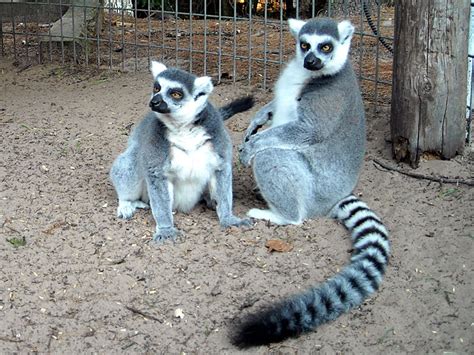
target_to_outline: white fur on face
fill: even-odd
[[[169,113],[162,113],[154,112],[157,116],[169,129],[174,130],[187,125],[195,120],[196,115],[202,111],[207,102],[208,94],[200,95],[195,101],[194,97],[195,97],[194,93],[189,93],[183,85],[179,82],[163,78],[156,78],[161,88],[160,93],[163,99],[167,104],[171,112]],[[183,91],[184,95],[182,99],[178,101],[171,98],[168,94],[170,89],[175,89],[178,88]]]
[[[333,52],[329,55],[322,55],[315,52],[316,56],[321,60],[324,66],[321,70],[315,71],[310,71],[312,72],[311,76],[316,77],[326,75],[332,75],[340,71],[347,61],[351,42],[350,37],[346,37],[346,40],[342,43],[337,41],[332,37],[328,35],[304,34],[299,39],[307,43],[311,46],[309,52],[316,51],[319,44],[329,42],[333,44],[334,46]],[[297,47],[296,56],[303,67],[303,63],[305,55],[299,48],[299,40]],[[341,40],[345,39],[341,35]]]
[[[330,41],[335,46],[332,55],[325,58],[319,55],[320,59],[326,59],[324,68],[318,71],[311,71],[304,68],[304,55],[300,48],[300,40],[298,36],[299,32],[306,22],[304,21],[291,19],[288,22],[293,35],[297,38],[296,51],[296,56],[289,63],[278,79],[275,88],[275,107],[272,119],[272,127],[284,124],[297,117],[297,99],[307,81],[312,78],[324,75],[332,75],[338,72],[346,63],[350,47],[350,44],[354,28],[349,21],[343,21],[337,26],[340,34],[340,41],[337,41],[332,37],[328,35],[306,34],[300,38],[309,43],[312,49],[316,48],[319,43]]]

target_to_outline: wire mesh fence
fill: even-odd
[[[366,101],[382,105],[390,104],[392,58],[391,49],[393,37],[393,1],[379,0],[217,0],[192,1],[188,0],[42,0],[34,1],[12,0],[0,0],[0,10],[1,56],[12,57],[23,65],[48,62],[133,71],[148,70],[150,59],[156,59],[200,75],[211,75],[217,83],[223,82],[240,83],[267,89],[277,78],[282,66],[294,53],[294,40],[287,29],[286,20],[293,17],[305,19],[316,16],[327,16],[350,19],[357,29],[352,48],[352,61],[358,73]]]

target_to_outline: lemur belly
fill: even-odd
[[[273,127],[284,124],[297,118],[297,100],[304,86],[306,81],[309,77],[297,62],[291,61],[284,70],[275,87],[275,108],[273,114],[271,127]]]
[[[193,127],[192,129],[181,132],[170,133],[168,136],[171,146],[170,153],[170,168],[168,173],[169,179],[173,187],[173,207],[180,211],[186,212],[192,209],[200,199],[204,190],[220,163],[220,159],[214,150],[212,145],[209,141],[210,137],[206,134],[205,130],[200,127]]]

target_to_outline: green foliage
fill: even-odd
[[[10,244],[16,248],[21,247],[26,245],[26,240],[24,236],[20,238],[14,237],[13,237],[9,239],[8,238],[6,239]]]
[[[451,197],[455,198],[459,198],[462,197],[463,192],[461,189],[455,188],[449,188],[442,190],[439,194],[440,197],[445,198]]]

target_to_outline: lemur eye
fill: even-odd
[[[178,100],[182,99],[183,95],[181,92],[177,91],[172,91],[170,94],[172,98]]]
[[[159,84],[155,84],[153,88],[153,93],[155,94],[159,92],[160,92],[161,88]]]
[[[301,42],[300,46],[302,50],[306,51],[309,50],[310,46],[309,44],[305,42]]]
[[[323,53],[328,53],[332,51],[333,50],[333,46],[330,44],[325,44],[321,46],[321,51],[325,52]]]

